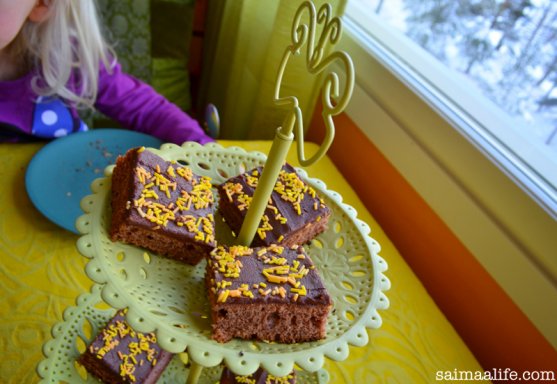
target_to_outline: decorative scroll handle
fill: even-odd
[[[274,96],[275,104],[280,107],[285,107],[289,109],[282,126],[278,128],[272,146],[240,232],[238,239],[239,244],[250,245],[256,232],[291,144],[296,134],[298,160],[302,166],[308,166],[316,162],[327,152],[334,138],[334,125],[332,117],[342,112],[348,103],[352,94],[354,79],[354,71],[352,61],[346,53],[337,51],[325,56],[326,46],[337,44],[341,35],[341,23],[339,17],[332,17],[332,9],[330,4],[325,4],[317,11],[311,1],[304,1],[298,9],[295,15],[292,27],[292,43],[286,48],[278,70]],[[344,88],[341,95],[339,76],[331,70],[325,77],[322,91],[323,117],[326,128],[324,141],[316,153],[309,159],[305,159],[304,146],[303,118],[298,99],[294,96],[280,97],[280,91],[285,70],[290,58],[301,53],[303,45],[307,44],[307,55],[306,66],[309,73],[313,75],[320,74],[335,61],[339,61],[344,66],[346,77]],[[322,25],[321,33],[316,44],[316,30],[318,25]],[[305,14],[309,14],[309,24],[303,24],[302,19]]]
[[[308,166],[319,160],[328,150],[334,138],[334,125],[332,117],[342,112],[351,98],[354,81],[354,71],[351,58],[345,52],[339,51],[334,52],[324,57],[327,46],[336,44],[340,40],[341,34],[341,23],[339,17],[332,17],[332,7],[327,3],[322,5],[318,12],[312,2],[306,0],[297,10],[292,27],[292,44],[287,47],[283,56],[278,72],[274,95],[275,105],[290,107],[290,111],[280,129],[281,134],[289,136],[293,129],[297,140],[298,160],[302,166]],[[326,76],[321,91],[323,110],[322,114],[326,128],[325,138],[317,153],[309,160],[305,158],[304,147],[303,116],[296,97],[292,96],[280,97],[280,90],[285,69],[290,58],[301,53],[304,44],[307,45],[307,60],[306,65],[309,72],[314,75],[320,74],[334,62],[339,61],[345,69],[346,82],[340,95],[340,82],[337,73],[331,71]],[[322,25],[321,33],[316,45],[316,30],[318,25]],[[303,24],[302,19],[305,14],[309,14],[309,24]]]

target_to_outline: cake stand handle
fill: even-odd
[[[354,69],[350,57],[344,52],[334,52],[327,54],[327,47],[338,42],[341,35],[341,23],[339,17],[333,17],[331,4],[325,3],[317,11],[312,1],[304,1],[297,10],[292,27],[292,42],[286,48],[278,70],[274,93],[274,102],[279,107],[287,107],[289,111],[282,126],[278,128],[277,132],[237,239],[240,245],[249,246],[255,236],[290,147],[295,135],[298,146],[298,159],[301,165],[306,167],[314,163],[324,156],[332,143],[334,136],[334,125],[332,117],[342,112],[350,100],[354,83]],[[309,159],[305,158],[304,150],[303,117],[297,98],[293,96],[281,97],[280,92],[283,78],[288,62],[292,56],[300,55],[303,46],[307,46],[306,66],[309,73],[315,75],[320,74],[335,61],[344,65],[346,79],[342,93],[338,75],[332,71],[325,76],[322,91],[323,116],[325,124],[325,139],[315,154]],[[316,35],[318,23],[322,25],[320,36]],[[306,16],[309,16],[309,23],[305,24]]]
[[[190,367],[188,371],[188,375],[186,379],[186,384],[197,384],[201,375],[204,366],[198,364],[189,358],[188,352],[183,352],[178,354],[181,361],[185,366],[190,362]]]
[[[203,368],[203,366],[194,362],[195,361],[191,361],[190,367],[187,379],[186,384],[197,384],[202,372]]]
[[[251,203],[238,236],[238,244],[246,246],[250,245],[257,231],[262,216],[268,204],[268,202],[281,169],[285,161],[288,152],[294,137],[292,130],[288,125],[294,125],[295,115],[291,114],[287,119],[285,123],[287,127],[284,134],[284,127],[278,128],[266,162],[261,175]]]

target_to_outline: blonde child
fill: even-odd
[[[0,141],[9,142],[25,141],[35,138],[50,139],[89,129],[78,116],[78,110],[96,109],[118,122],[124,127],[153,135],[165,141],[180,144],[186,141],[208,142],[213,140],[205,134],[197,122],[146,84],[123,72],[112,51],[102,37],[93,0],[0,0]]]

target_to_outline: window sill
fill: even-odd
[[[557,330],[554,326],[554,320],[557,316],[557,260],[554,256],[557,248],[557,222],[547,206],[540,205],[524,187],[518,185],[515,179],[493,162],[497,159],[490,158],[455,127],[458,122],[416,95],[415,91],[402,74],[394,75],[388,68],[391,64],[375,51],[369,41],[363,42],[355,24],[347,17],[345,34],[340,48],[348,52],[356,64],[356,85],[354,94],[346,112],[351,118],[424,199],[545,336],[557,349]],[[490,115],[489,107],[484,107],[484,115]],[[435,72],[431,72],[432,79],[440,78]],[[406,48],[390,40],[399,49]],[[468,102],[474,101],[470,95],[466,95]]]

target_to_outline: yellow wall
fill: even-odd
[[[425,202],[351,120],[344,114],[335,118],[336,132],[335,140],[328,154],[390,238],[441,309],[474,354],[484,369],[509,368],[519,371],[542,369],[557,370],[557,352],[486,271]],[[323,136],[321,109],[317,107],[307,139],[319,143]]]

